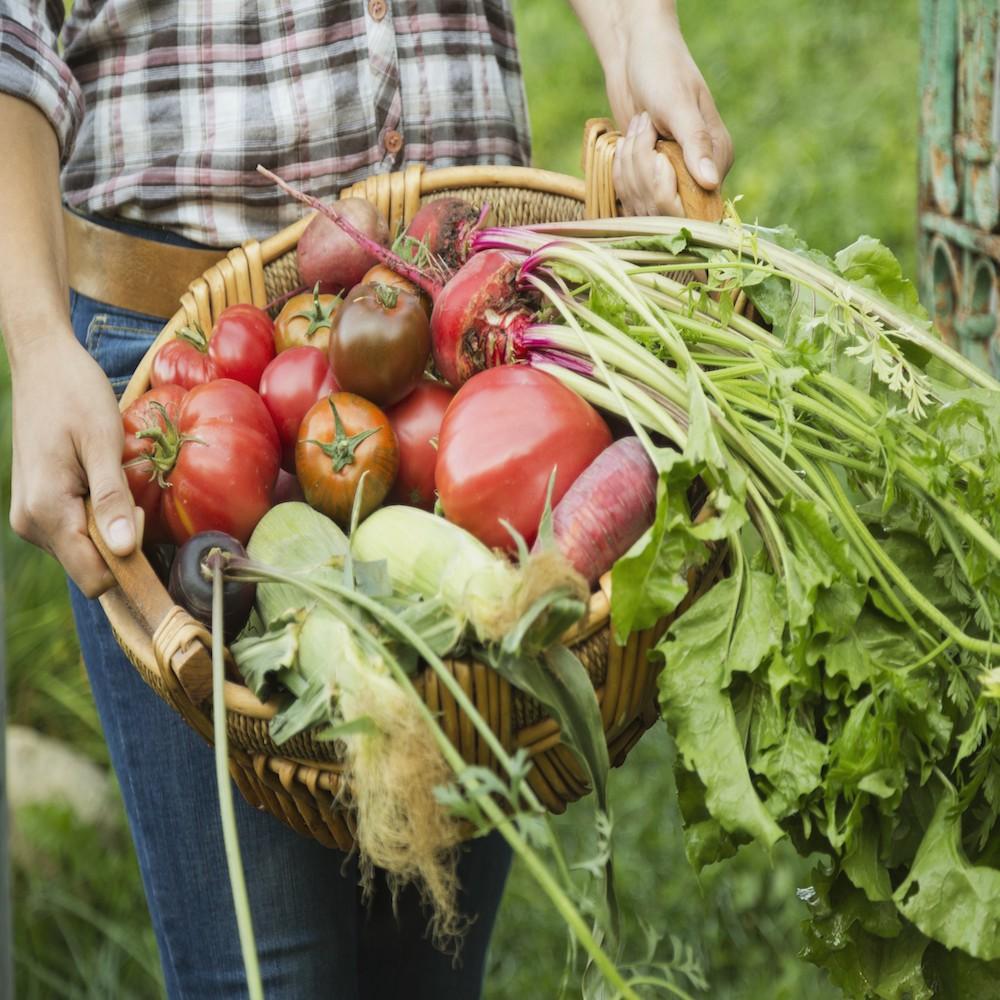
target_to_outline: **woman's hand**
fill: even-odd
[[[732,141],[707,86],[683,39],[673,0],[571,0],[590,37],[604,69],[609,103],[619,128],[627,133],[618,147],[614,171],[615,186],[626,214],[682,214],[675,172],[667,159],[654,150],[657,137],[670,136],[680,144],[688,170],[701,186],[710,190],[719,188],[733,161]]]
[[[89,492],[98,527],[111,552],[123,557],[135,548],[140,523],[121,466],[123,435],[121,419],[110,384],[101,369],[68,331],[34,339],[21,350],[11,350],[13,437],[11,528],[20,536],[52,553],[87,597],[96,597],[115,582],[88,534],[83,499]]]

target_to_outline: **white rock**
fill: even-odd
[[[64,743],[25,726],[9,725],[6,730],[7,782],[8,805],[12,813],[24,806],[42,803],[65,803],[82,822],[97,825],[106,825],[111,817],[117,817],[116,795],[108,772]]]

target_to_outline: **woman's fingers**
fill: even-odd
[[[667,158],[656,152],[657,133],[648,114],[644,113],[633,118],[625,136],[619,144],[616,153],[613,175],[616,190],[625,215],[683,215],[683,209],[679,198],[675,171]]]

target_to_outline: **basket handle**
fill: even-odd
[[[107,546],[96,523],[90,498],[85,498],[88,533],[118,585],[101,597],[102,606],[112,602],[127,605],[127,612],[145,634],[151,636],[152,650],[160,675],[176,706],[187,718],[192,714],[183,707],[184,696],[197,707],[211,695],[211,672],[210,637],[206,628],[175,604],[143,553],[140,540],[128,557],[116,556]],[[178,681],[182,692],[176,691]]]
[[[594,119],[586,122],[583,145],[583,168],[585,180],[585,218],[617,217],[620,213],[613,181],[613,167],[616,148],[622,137],[608,118]],[[701,187],[688,171],[680,145],[673,140],[661,139],[656,143],[656,151],[667,157],[676,172],[680,200],[686,217],[717,223],[723,216],[723,202],[719,190],[709,191]]]

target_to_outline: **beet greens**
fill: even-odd
[[[549,303],[544,315],[526,334],[528,362],[553,374],[596,404],[629,419],[659,472],[656,523],[613,568],[612,614],[618,636],[652,624],[686,595],[688,570],[706,564],[719,542],[729,547],[729,574],[675,621],[657,648],[661,710],[681,752],[678,776],[690,860],[698,867],[726,858],[751,839],[767,847],[787,835],[802,853],[822,852],[830,860],[805,895],[811,910],[808,953],[851,996],[897,997],[882,968],[904,974],[912,996],[931,997],[936,984],[964,968],[1000,959],[1000,755],[1000,671],[995,668],[1000,620],[1000,385],[938,340],[890,251],[866,236],[830,260],[803,245],[790,231],[659,219],[588,222],[483,232],[476,244],[522,254],[521,280]],[[687,496],[700,480],[715,517],[693,518]],[[734,308],[746,297],[765,322],[749,319]],[[683,286],[675,277],[694,270],[702,279]]]

